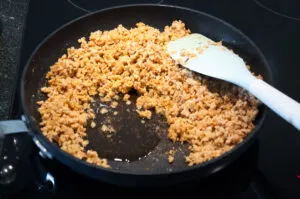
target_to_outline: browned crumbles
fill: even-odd
[[[125,94],[123,97],[124,102],[125,101],[128,101],[130,99],[130,95],[129,94]]]
[[[119,112],[115,111],[113,113],[114,116],[118,115],[118,113]]]
[[[169,163],[173,163],[174,162],[175,150],[173,150],[173,149],[169,151],[168,155],[168,159]]]
[[[144,110],[144,111],[137,110],[137,114],[138,113],[140,117],[148,119],[151,119],[152,115],[152,112],[148,110]]]
[[[191,58],[195,58],[196,56],[196,54],[194,53],[192,53],[188,51],[185,49],[184,48],[180,54],[181,56]]]
[[[118,106],[118,102],[114,101],[112,101],[110,105],[112,108],[116,108]]]
[[[51,68],[47,74],[48,86],[41,89],[49,97],[40,103],[39,111],[42,117],[41,130],[50,140],[57,143],[65,151],[79,158],[104,167],[109,167],[106,160],[99,158],[95,151],[86,151],[85,146],[89,143],[86,139],[86,127],[88,119],[94,119],[95,115],[91,108],[90,102],[95,97],[100,97],[102,101],[110,102],[119,94],[123,94],[126,101],[130,98],[127,94],[134,88],[139,96],[136,102],[137,110],[142,115],[148,110],[152,109],[157,113],[165,116],[169,124],[168,135],[169,139],[173,141],[185,142],[189,144],[190,154],[185,158],[189,165],[198,164],[219,156],[232,148],[251,132],[254,127],[253,122],[258,112],[258,101],[241,88],[215,79],[197,75],[177,65],[166,52],[166,44],[170,41],[184,36],[190,33],[182,21],[174,21],[171,26],[166,26],[163,32],[142,23],[137,23],[135,28],[127,29],[120,25],[113,30],[92,32],[88,40],[82,38],[77,41],[82,45],[78,48],[71,47]]]
[[[116,133],[116,131],[114,127],[110,125],[103,124],[101,127],[101,130],[102,132],[107,134]]]
[[[100,109],[100,113],[103,114],[105,114],[109,112],[108,109],[103,107],[103,108]]]
[[[90,125],[91,128],[95,128],[96,126],[96,124],[93,120]]]

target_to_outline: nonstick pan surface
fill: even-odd
[[[167,139],[167,130],[168,126],[164,117],[155,114],[152,119],[143,124],[135,111],[135,102],[129,106],[124,103],[118,106],[119,116],[97,114],[97,125],[110,118],[117,129],[118,133],[110,139],[105,138],[94,128],[87,128],[88,139],[90,143],[87,148],[95,149],[100,156],[107,158],[112,168],[106,169],[86,163],[62,151],[53,143],[49,142],[47,138],[43,136],[39,129],[40,115],[37,110],[36,102],[46,97],[40,92],[40,88],[46,84],[45,75],[49,70],[50,66],[55,63],[58,58],[65,53],[68,47],[79,47],[77,40],[83,36],[88,37],[91,32],[98,30],[110,30],[121,24],[127,28],[134,27],[137,22],[142,22],[162,30],[166,25],[170,25],[175,20],[182,20],[191,31],[203,34],[217,41],[222,40],[225,45],[231,48],[250,64],[252,71],[263,76],[265,80],[270,83],[271,79],[271,74],[266,61],[261,52],[251,40],[238,30],[229,24],[208,14],[186,8],[162,5],[140,4],[110,8],[89,14],[70,22],[57,30],[46,38],[36,49],[29,60],[23,73],[21,84],[21,92],[22,104],[30,126],[33,131],[32,135],[37,138],[50,154],[57,159],[73,169],[90,177],[112,183],[124,185],[149,185],[153,183],[162,184],[179,182],[197,176],[206,176],[219,170],[241,155],[255,139],[262,124],[265,116],[265,107],[261,105],[259,114],[255,122],[256,127],[248,137],[232,150],[217,158],[200,165],[189,167],[184,160],[184,156],[188,154],[187,145],[178,143],[173,143]],[[169,150],[174,148],[176,152],[174,164],[169,164],[167,159]],[[96,110],[101,104],[96,98],[92,105]],[[133,92],[133,96],[137,95]]]

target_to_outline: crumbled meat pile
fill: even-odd
[[[172,141],[187,142],[189,145],[190,153],[186,158],[188,165],[199,164],[216,157],[226,152],[242,141],[244,137],[248,135],[254,127],[253,122],[258,112],[258,101],[243,89],[225,82],[203,76],[196,75],[176,64],[166,52],[166,44],[170,41],[184,36],[190,33],[182,21],[174,21],[171,26],[166,26],[163,32],[142,23],[137,23],[135,28],[127,29],[120,25],[111,31],[97,31],[91,33],[88,41],[84,38],[79,39],[80,48],[71,47],[51,68],[47,75],[48,85],[40,90],[47,94],[47,100],[38,102],[39,110],[42,117],[41,130],[51,141],[58,143],[61,149],[79,158],[100,166],[109,167],[106,159],[101,159],[94,150],[85,151],[85,146],[89,143],[86,139],[87,120],[95,118],[95,114],[91,108],[91,102],[93,98],[98,97],[107,102],[112,101],[111,107],[118,106],[112,99],[118,99],[117,95],[124,94],[124,101],[129,99],[128,91],[135,89],[139,95],[136,102],[137,110],[141,117],[151,119],[150,109],[154,109],[156,113],[164,115],[169,123],[168,136]]]

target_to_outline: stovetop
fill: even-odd
[[[212,177],[170,187],[145,189],[133,189],[117,187],[96,182],[74,173],[56,161],[48,161],[39,156],[36,147],[32,145],[31,138],[25,134],[7,138],[4,146],[6,150],[0,162],[0,166],[8,171],[9,175],[6,179],[6,184],[1,182],[0,193],[5,193],[8,198],[55,198],[59,196],[65,196],[78,198],[92,194],[97,194],[101,196],[107,193],[110,195],[138,197],[152,195],[157,197],[162,191],[174,197],[192,196],[196,194],[212,198],[300,198],[300,159],[297,152],[300,151],[300,135],[296,130],[273,113],[269,112],[257,142],[238,160]],[[232,24],[251,38],[259,47],[267,59],[272,71],[274,86],[281,90],[296,100],[300,102],[300,94],[298,90],[300,83],[298,76],[300,70],[298,66],[298,47],[300,43],[298,36],[300,32],[300,17],[297,11],[300,5],[297,0],[286,1],[282,0],[229,0],[225,1],[215,0],[205,0],[199,1],[187,0],[183,1],[177,0],[125,0],[98,1],[88,0],[55,0],[47,1],[31,0],[29,6],[23,39],[20,64],[21,70],[33,50],[41,40],[61,25],[88,12],[111,6],[133,3],[157,3],[177,5],[196,9],[216,16]],[[19,104],[18,96],[16,96],[11,118],[19,118],[22,113]]]
[[[59,198],[65,197],[72,198],[83,198],[89,195],[107,195],[114,198],[119,196],[137,198],[145,196],[150,197],[156,197],[159,195],[166,194],[174,198],[191,197],[196,195],[199,197],[212,198],[216,199],[221,198],[226,199],[243,198],[247,199],[256,198],[266,199],[275,197],[274,193],[265,180],[256,168],[259,151],[259,145],[257,140],[246,153],[235,162],[219,172],[213,175],[203,179],[197,179],[184,183],[171,186],[144,188],[119,187],[98,182],[75,173],[57,161],[42,158],[38,154],[30,139],[24,137],[16,140],[11,142],[17,142],[18,150],[10,148],[19,159],[19,163],[13,169],[19,170],[16,174],[20,176],[8,175],[7,181],[13,180],[12,184],[0,190],[7,194],[19,192],[17,195],[11,195],[7,198],[18,198],[21,196],[32,199]],[[6,166],[7,170],[10,167]]]

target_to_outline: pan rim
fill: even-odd
[[[239,34],[247,40],[251,44],[261,57],[261,60],[266,67],[267,72],[269,76],[268,84],[273,85],[273,75],[271,71],[270,67],[265,57],[261,51],[258,47],[248,36],[238,29],[229,23],[219,18],[204,12],[190,8],[180,6],[164,4],[128,4],[124,5],[115,6],[99,10],[89,13],[85,14],[66,23],[58,28],[52,32],[41,41],[35,48],[27,61],[23,70],[20,82],[20,90],[21,106],[27,119],[32,131],[32,136],[36,137],[44,143],[48,144],[43,146],[48,149],[51,145],[51,151],[55,150],[55,153],[59,153],[66,158],[70,159],[75,162],[82,165],[90,167],[94,169],[99,169],[110,173],[124,175],[142,176],[165,175],[175,174],[193,170],[200,169],[219,161],[240,149],[242,146],[247,144],[259,131],[264,123],[264,121],[268,112],[268,108],[263,105],[260,119],[251,133],[238,144],[232,148],[232,149],[217,157],[200,164],[192,166],[188,166],[188,165],[184,168],[173,171],[160,171],[140,173],[141,172],[134,172],[123,170],[118,170],[111,168],[106,168],[91,164],[83,160],[79,159],[68,153],[62,150],[44,136],[40,129],[35,123],[32,118],[25,103],[24,97],[25,91],[24,85],[25,77],[30,66],[31,61],[35,55],[39,50],[50,38],[63,29],[76,22],[83,19],[88,17],[99,13],[117,9],[121,9],[133,7],[159,7],[172,8],[203,15],[219,22],[227,26]],[[60,162],[66,165],[61,159],[55,158]],[[70,167],[69,165],[66,166]]]

